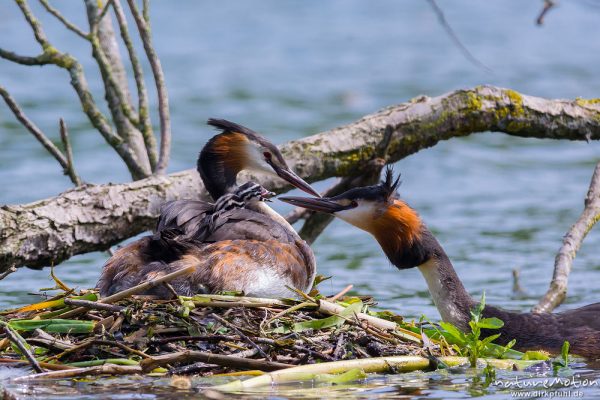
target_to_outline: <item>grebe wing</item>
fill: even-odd
[[[277,222],[267,215],[248,209],[233,209],[219,215],[211,228],[212,232],[205,239],[206,242],[217,242],[227,240],[248,240],[265,241],[272,240],[284,243],[293,244],[298,238]]]
[[[158,232],[168,229],[172,229],[176,228],[181,230],[185,234],[189,234],[197,231],[201,222],[207,212],[212,208],[213,204],[200,200],[176,200],[165,203],[162,207],[158,222],[155,230]]]

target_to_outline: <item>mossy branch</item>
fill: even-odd
[[[108,1],[101,13],[97,13],[97,3],[88,1],[88,5],[94,3],[94,13],[90,25],[90,33],[86,33],[69,21],[45,0],[40,0],[45,9],[57,18],[70,30],[89,41],[92,45],[94,54],[106,81],[107,99],[119,132],[115,132],[108,119],[99,109],[89,89],[83,69],[78,60],[69,54],[59,51],[48,40],[39,21],[32,12],[26,0],[15,0],[18,6],[34,34],[36,40],[42,48],[42,53],[36,56],[25,56],[0,48],[0,57],[24,65],[46,65],[51,64],[67,70],[71,78],[71,84],[78,96],[83,110],[93,126],[98,130],[124,161],[134,179],[141,179],[149,176],[153,170],[146,150],[153,143],[137,131],[136,125],[143,125],[144,133],[148,134],[149,117],[144,115],[142,124],[139,117],[131,106],[126,91],[126,83],[119,82],[113,70],[117,66],[114,59],[106,55],[102,45],[102,32],[97,29],[101,23],[111,22],[101,18],[107,13],[112,0]],[[119,107],[119,113],[123,113],[133,124],[128,125],[115,115],[115,107]],[[118,100],[110,102],[113,98]]]
[[[488,86],[481,86],[471,89],[459,90],[434,98],[423,96],[364,117],[357,122],[283,145],[281,149],[292,168],[307,181],[312,182],[335,176],[357,176],[365,164],[378,155],[383,144],[387,147],[386,162],[392,163],[418,151],[432,146],[442,140],[488,131],[504,132],[513,136],[573,140],[600,140],[600,102],[592,100],[552,100],[523,95],[511,90]],[[162,202],[179,198],[198,198],[205,193],[195,170],[188,170],[160,178],[155,177],[120,185],[89,185],[66,192],[56,197],[30,204],[4,207],[0,210],[0,272],[15,266],[41,267],[58,263],[76,254],[108,249],[111,245],[152,228]],[[279,192],[290,189],[280,179],[255,176],[256,181]]]
[[[89,89],[82,66],[74,57],[67,53],[60,52],[48,41],[40,23],[34,16],[26,0],[18,0],[17,4],[31,27],[37,42],[42,46],[42,54],[35,57],[20,56],[8,51],[0,49],[0,56],[14,62],[26,65],[42,65],[53,64],[68,71],[71,78],[71,84],[78,96],[84,112],[92,124],[102,135],[109,144],[114,148],[124,161],[135,179],[140,179],[149,175],[150,171],[146,171],[138,161],[138,157],[133,152],[130,145],[114,132],[112,127],[97,105]]]

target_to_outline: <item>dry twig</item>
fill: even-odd
[[[536,19],[536,24],[540,26],[543,25],[545,16],[556,4],[553,0],[544,0],[544,5],[540,13]]]
[[[142,370],[140,366],[128,366],[109,364],[104,364],[104,365],[89,367],[68,369],[23,376],[15,378],[12,381],[17,383],[34,381],[46,379],[62,379],[79,377],[84,376],[111,375],[141,374]]]
[[[463,54],[472,64],[489,73],[493,71],[490,68],[477,59],[466,47],[459,38],[455,32],[446,19],[444,14],[442,10],[438,5],[435,0],[428,0],[440,23],[449,36],[456,46],[460,49]]]
[[[59,121],[59,126],[60,130],[61,140],[63,144],[66,155],[67,167],[65,173],[69,176],[71,180],[76,186],[80,186],[83,183],[75,171],[72,152],[72,149],[70,141],[66,124],[61,117]]]
[[[264,358],[269,361],[271,361],[271,357],[259,346],[257,344],[234,325],[214,313],[211,313],[211,317],[217,320],[223,325],[228,328],[232,330],[242,339],[248,343]]]
[[[11,95],[4,87],[0,86],[0,96],[2,96],[7,105],[22,125],[28,129],[31,134],[35,137],[58,162],[62,167],[65,174],[71,177],[72,181],[77,185],[77,180],[74,180],[69,173],[69,163],[67,158],[63,154],[45,134],[27,117]]]
[[[141,361],[140,364],[144,372],[151,371],[157,367],[184,362],[201,362],[245,370],[250,370],[273,371],[291,367],[292,365],[282,363],[250,359],[225,355],[208,353],[196,351],[183,351],[150,358]]]
[[[156,279],[142,283],[138,285],[114,294],[108,297],[99,300],[99,303],[110,304],[121,300],[136,294],[144,292],[165,282],[168,282],[182,275],[191,273],[194,270],[195,266],[190,266],[176,271]],[[88,307],[79,307],[79,308],[72,310],[60,315],[60,318],[66,319],[87,311]]]
[[[2,326],[6,335],[10,341],[16,345],[19,350],[25,357],[29,362],[31,366],[35,371],[39,373],[43,373],[44,371],[41,367],[38,362],[28,349],[27,344],[22,341],[18,335],[10,327],[6,322],[0,320],[0,326]]]

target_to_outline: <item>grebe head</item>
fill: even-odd
[[[394,179],[392,168],[388,167],[383,181],[377,185],[354,188],[334,197],[327,198],[279,197],[279,199],[290,204],[312,210],[331,214],[373,235],[379,243],[390,260],[399,268],[408,268],[416,266],[405,262],[403,256],[401,262],[399,256],[416,251],[421,238],[422,230],[422,222],[417,213],[398,197],[397,190],[400,183],[399,177]]]
[[[213,213],[230,210],[234,208],[255,208],[258,203],[262,201],[272,201],[269,199],[277,194],[274,193],[267,190],[259,184],[251,181],[245,183],[237,188],[232,193],[227,193],[217,199],[213,207]]]
[[[259,184],[253,181],[249,181],[240,186],[235,190],[234,194],[242,201],[248,204],[251,203],[256,203],[262,201],[270,202],[270,199],[277,194],[266,189]]]
[[[214,198],[218,198],[225,192],[234,190],[237,174],[245,169],[263,172],[278,176],[298,188],[314,196],[320,195],[307,183],[289,168],[281,153],[277,147],[259,134],[241,125],[226,120],[210,118],[207,123],[222,131],[208,142],[201,152],[198,161],[198,170],[208,191]]]

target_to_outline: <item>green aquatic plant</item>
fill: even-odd
[[[478,358],[489,357],[501,357],[513,347],[516,342],[514,339],[505,346],[492,345],[492,342],[498,338],[501,334],[494,334],[481,339],[482,329],[501,329],[504,325],[503,321],[495,317],[487,318],[483,318],[482,314],[485,307],[485,293],[483,292],[481,300],[471,311],[471,319],[468,324],[472,332],[464,333],[454,325],[448,322],[441,322],[440,325],[448,335],[443,335],[453,343],[453,347],[459,354],[468,358],[471,367],[476,367],[476,362]]]
[[[552,360],[553,370],[555,375],[572,375],[572,371],[569,366],[569,356],[570,344],[568,341],[564,341],[563,345],[561,349],[561,354]]]

